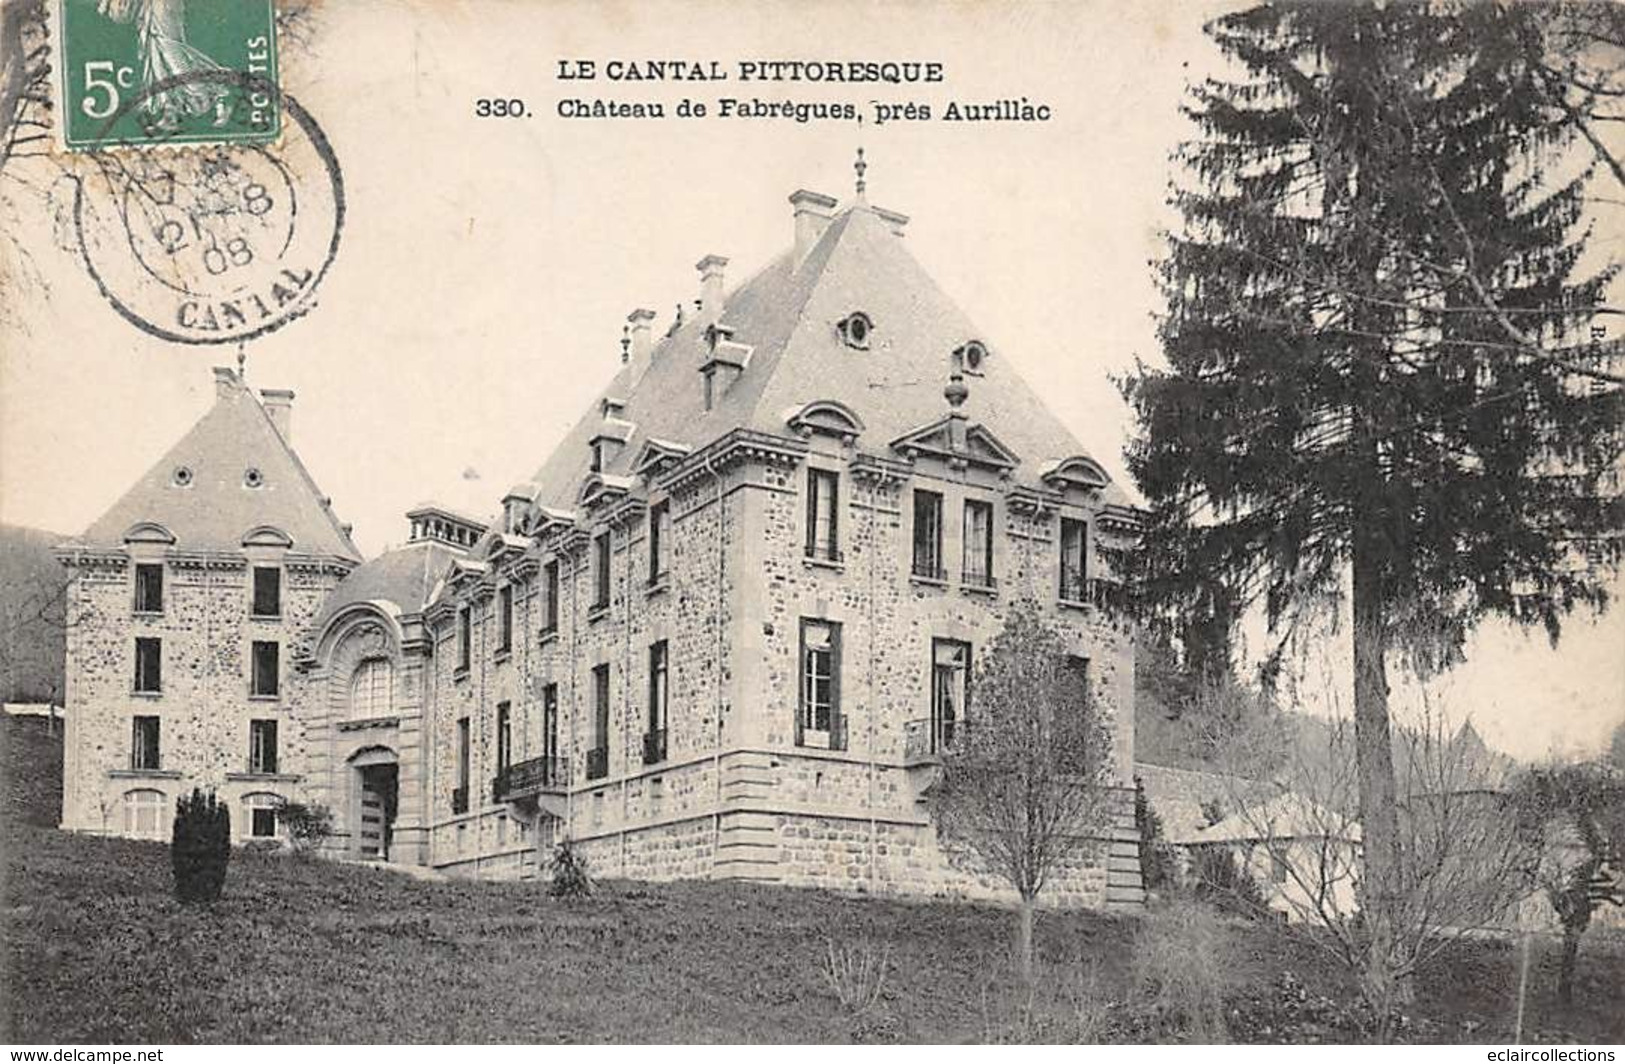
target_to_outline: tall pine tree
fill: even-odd
[[[1563,616],[1578,604],[1603,605],[1607,572],[1618,565],[1619,499],[1607,476],[1619,459],[1621,401],[1617,375],[1582,345],[1612,270],[1581,275],[1583,193],[1588,176],[1567,149],[1574,133],[1546,105],[1523,48],[1543,9],[1524,5],[1279,3],[1220,18],[1206,28],[1238,75],[1197,86],[1186,109],[1200,134],[1178,152],[1175,203],[1184,219],[1160,265],[1166,308],[1160,328],[1167,369],[1141,368],[1124,386],[1140,422],[1129,465],[1151,504],[1143,573],[1154,615],[1203,637],[1195,646],[1224,654],[1223,631],[1259,603],[1277,634],[1347,593],[1352,598],[1354,715],[1364,841],[1363,906],[1370,932],[1367,992],[1381,1005],[1404,993],[1405,959],[1394,957],[1390,912],[1403,880],[1389,734],[1388,669],[1401,651],[1425,669],[1450,664],[1473,626],[1490,613],[1545,626],[1555,640]]]

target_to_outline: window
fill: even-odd
[[[255,566],[253,572],[252,615],[258,617],[278,617],[281,613],[281,572],[279,568]]]
[[[995,586],[993,571],[993,507],[991,501],[967,500],[964,506],[962,552],[962,572],[964,584],[990,589]]]
[[[955,351],[962,368],[967,372],[976,373],[982,373],[988,354],[988,350],[982,342],[977,340],[971,340]]]
[[[542,709],[543,755],[550,760],[559,757],[559,719],[558,684],[550,683],[543,688],[542,699]]]
[[[594,564],[595,596],[591,607],[596,610],[607,608],[610,602],[611,570],[611,544],[610,533],[606,531],[594,539]]]
[[[798,745],[825,745],[840,749],[839,688],[840,658],[840,627],[837,623],[804,618],[801,628],[800,704],[798,710],[796,741]]]
[[[156,694],[162,691],[161,674],[161,639],[154,637],[137,637],[135,641],[135,661],[134,692],[145,694]]]
[[[243,802],[245,813],[244,819],[249,829],[249,837],[257,839],[275,838],[277,834],[277,812],[283,803],[279,796],[267,793],[258,793],[245,796]]]
[[[649,654],[648,728],[645,736],[644,749],[644,764],[656,764],[665,760],[668,718],[668,643],[664,640],[651,644]]]
[[[602,664],[593,668],[593,687],[594,709],[592,737],[592,747],[588,751],[587,774],[589,779],[603,778],[608,771],[609,718],[610,712],[610,687],[609,664]]]
[[[868,349],[873,326],[872,320],[863,311],[853,313],[838,323],[837,328],[844,342],[850,347],[861,350]]]
[[[560,574],[558,561],[554,559],[547,562],[544,567],[543,591],[544,595],[542,631],[544,635],[556,632],[559,618]]]
[[[130,837],[146,839],[160,839],[164,837],[163,825],[166,802],[165,795],[160,791],[149,789],[139,789],[126,792],[123,798],[123,834]]]
[[[452,797],[452,811],[454,815],[466,813],[468,809],[468,792],[471,769],[471,749],[470,720],[467,716],[459,718],[456,723],[456,785]]]
[[[469,669],[471,657],[471,610],[469,606],[464,606],[458,611],[457,654],[456,670],[465,672]]]
[[[965,722],[969,699],[971,649],[969,644],[961,641],[935,638],[932,643],[932,703],[931,710],[933,751],[940,750],[953,742],[956,730]]]
[[[252,663],[251,696],[273,697],[279,694],[279,644],[274,641],[256,641],[252,642]]]
[[[1091,711],[1091,701],[1089,685],[1090,669],[1089,659],[1076,655],[1067,655],[1064,662],[1064,671],[1068,690],[1067,706],[1069,710],[1080,715],[1087,724]],[[1082,762],[1074,767],[1083,774],[1092,774],[1097,760],[1109,752],[1099,748],[1095,742],[1095,731],[1091,726],[1069,731],[1081,738],[1074,753]]]
[[[497,703],[496,732],[496,770],[498,774],[506,772],[511,764],[512,744],[511,703],[507,701]]]
[[[251,720],[250,728],[249,772],[259,774],[275,774],[278,770],[278,755],[277,740],[278,722],[274,720]]]
[[[161,613],[163,609],[163,588],[164,568],[163,564],[149,564],[144,563],[135,565],[135,592],[134,611],[141,613]]]
[[[392,662],[384,658],[371,658],[363,661],[357,668],[351,681],[350,696],[350,717],[357,719],[368,719],[392,714],[393,676]]]
[[[513,616],[513,588],[511,584],[506,584],[498,589],[498,638],[497,653],[506,653],[512,650]]]
[[[656,582],[666,574],[666,560],[664,554],[664,548],[668,538],[670,521],[669,500],[662,500],[650,506],[649,517],[648,540],[649,551],[648,562],[650,584]]]
[[[943,496],[936,492],[918,489],[914,493],[913,560],[912,571],[915,576],[933,580],[944,580],[943,553]]]
[[[1283,884],[1287,882],[1289,877],[1289,867],[1285,849],[1281,847],[1269,847],[1270,867],[1270,881],[1275,884]]]
[[[130,766],[132,770],[156,771],[161,769],[160,728],[160,719],[156,716],[134,716],[133,721],[131,755]]]
[[[833,471],[818,469],[808,469],[806,551],[807,557],[833,561],[841,560],[838,536],[838,475]]]
[[[1061,566],[1060,599],[1070,602],[1086,602],[1087,550],[1087,524],[1081,520],[1062,517],[1061,522]]]

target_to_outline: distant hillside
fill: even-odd
[[[65,597],[67,574],[51,551],[68,537],[43,530],[0,524],[0,700],[11,702],[62,702],[64,687],[65,653]]]

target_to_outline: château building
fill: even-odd
[[[698,295],[662,330],[649,309],[628,315],[618,374],[531,479],[510,490],[490,523],[431,505],[411,511],[408,544],[365,563],[288,445],[289,393],[251,394],[233,372],[219,369],[216,406],[128,495],[60,555],[74,573],[65,828],[162,837],[175,795],[201,784],[229,798],[239,838],[275,835],[278,801],[322,802],[336,813],[335,853],[486,877],[534,875],[555,841],[572,839],[599,876],[731,878],[898,893],[989,895],[999,883],[944,855],[931,816],[940,750],[976,711],[969,682],[974,659],[1018,601],[1035,601],[1070,644],[1080,695],[1111,720],[1122,813],[1097,849],[1050,888],[1067,904],[1136,904],[1141,893],[1132,827],[1133,628],[1103,603],[1115,585],[1110,556],[1133,545],[1137,511],[988,338],[940,290],[907,250],[907,217],[869,204],[859,190],[849,205],[807,190],[791,195],[790,248],[737,286],[718,254],[698,261]]]

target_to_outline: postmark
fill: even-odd
[[[205,70],[163,79],[132,96],[105,120],[102,132],[81,158],[85,165],[74,202],[73,224],[84,267],[115,311],[142,331],[169,341],[190,344],[238,343],[266,334],[309,311],[321,281],[336,256],[344,222],[345,201],[341,169],[326,136],[306,110],[264,78],[234,71]],[[275,143],[178,144],[147,138],[134,145],[121,137],[127,113],[142,109],[151,96],[202,85],[213,99],[226,91],[237,100],[269,99],[282,134]]]
[[[59,129],[64,146],[73,151],[97,150],[113,139],[125,145],[246,144],[271,142],[281,133],[281,117],[274,90],[279,83],[273,0],[59,0]],[[246,74],[247,81],[220,75]],[[140,106],[125,106],[134,98]]]

